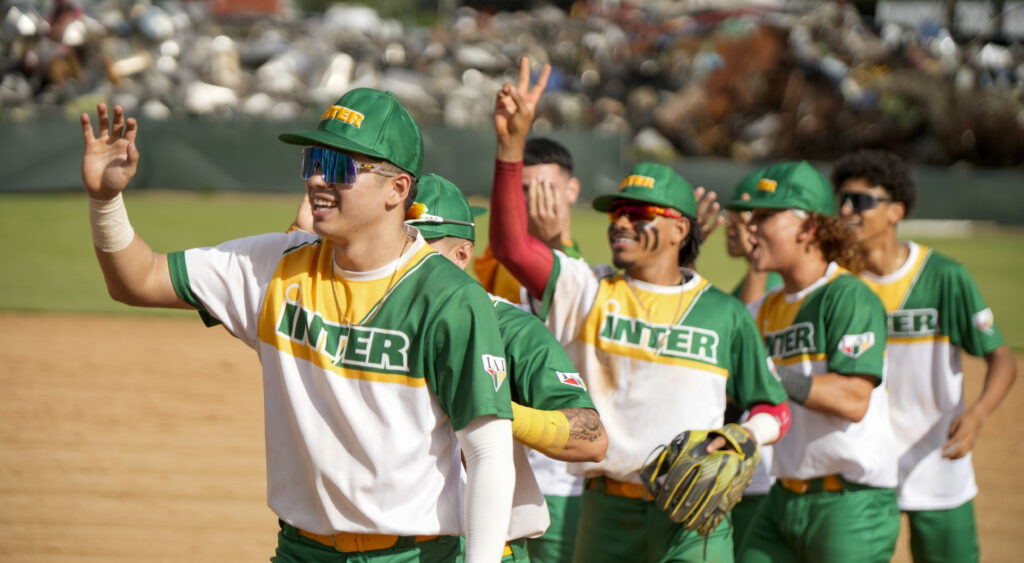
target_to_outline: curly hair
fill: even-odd
[[[689,267],[693,265],[699,254],[703,238],[699,221],[695,217],[688,214],[682,213],[683,217],[689,224],[689,235],[680,247],[678,263],[680,266]]]
[[[861,179],[874,186],[879,186],[886,190],[894,201],[902,203],[906,210],[906,216],[910,215],[916,203],[917,191],[909,166],[895,154],[878,150],[861,150],[840,157],[834,164],[831,177],[834,190],[838,190],[846,180]]]
[[[816,230],[816,243],[821,250],[824,258],[828,262],[835,261],[845,268],[856,273],[861,271],[863,258],[859,251],[855,234],[848,224],[838,218],[820,214],[813,214],[808,220],[812,223]]]

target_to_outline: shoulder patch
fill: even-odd
[[[988,335],[992,335],[994,330],[994,316],[990,308],[987,308],[974,314],[972,318],[975,326],[978,330]]]
[[[481,356],[485,371],[491,376],[495,391],[499,390],[507,376],[505,358],[486,354]]]
[[[587,390],[584,382],[578,373],[567,373],[556,371],[556,373],[562,383],[571,386],[576,387],[585,391]]]
[[[872,331],[859,334],[845,335],[841,338],[838,347],[839,351],[845,355],[852,358],[857,358],[873,346],[875,342],[875,335]]]

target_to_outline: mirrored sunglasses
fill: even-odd
[[[842,192],[837,195],[837,204],[839,208],[849,205],[853,211],[858,212],[874,209],[881,202],[893,202],[891,198],[864,193]]]
[[[638,203],[617,203],[610,207],[608,212],[610,221],[617,221],[620,217],[625,216],[632,222],[643,221],[653,221],[658,215],[674,219],[683,219],[682,215],[673,209],[669,208],[646,204]]]
[[[318,168],[322,173],[326,183],[351,184],[355,182],[359,172],[373,172],[387,176],[395,176],[395,172],[384,169],[378,165],[358,161],[347,154],[334,149],[316,146],[303,148],[300,175],[303,180],[307,180],[315,174]]]

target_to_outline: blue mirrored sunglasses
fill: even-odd
[[[307,180],[316,173],[318,166],[324,177],[325,182],[329,183],[348,184],[354,183],[359,172],[363,171],[372,172],[388,176],[395,176],[394,172],[386,170],[377,165],[361,162],[344,153],[334,149],[316,146],[303,148],[300,175],[303,180]]]

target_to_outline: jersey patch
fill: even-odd
[[[872,331],[859,334],[845,335],[841,338],[838,347],[839,351],[850,358],[857,358],[873,346],[875,342],[875,335]]]
[[[556,371],[556,373],[562,383],[571,386],[586,390],[585,384],[578,373],[565,373]]]
[[[973,315],[973,323],[978,330],[988,335],[992,335],[994,328],[994,316],[990,308],[987,308]]]
[[[505,358],[501,357],[484,354],[482,357],[484,368],[491,376],[495,391],[499,390],[507,376]]]

